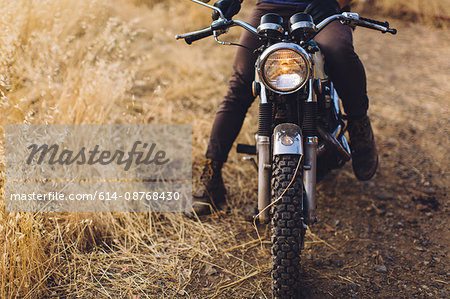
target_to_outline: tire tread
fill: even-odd
[[[303,192],[303,184],[301,176],[301,172],[298,172],[294,181],[289,188],[278,202],[272,206],[272,227],[271,231],[272,237],[272,246],[271,250],[272,258],[272,289],[274,298],[295,298],[299,296],[300,256],[301,249],[303,248],[303,243],[305,231],[301,219],[301,207]],[[273,165],[272,186],[272,200],[275,201],[289,185],[293,177],[298,162],[299,156],[295,155],[281,155],[275,157]]]

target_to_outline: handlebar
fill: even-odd
[[[352,26],[359,26],[380,31],[383,33],[390,33],[394,35],[398,32],[395,28],[390,28],[388,22],[383,22],[361,17],[356,13],[344,12],[344,13],[331,16],[324,20],[315,27],[315,32],[309,39],[313,38],[330,23],[335,20],[339,20],[344,24]],[[217,36],[227,31],[230,27],[239,26],[245,29],[255,35],[260,36],[255,28],[248,23],[238,20],[228,20],[224,18],[220,18],[213,22],[210,27],[204,28],[204,29],[175,36],[176,39],[185,39],[186,43],[189,45],[196,41],[212,35]]]
[[[343,12],[344,13],[331,16],[327,18],[320,23],[316,27],[316,34],[320,32],[324,28],[334,20],[341,20],[344,24],[354,26],[358,26],[376,30],[380,31],[383,33],[390,33],[394,35],[397,33],[397,30],[393,28],[389,28],[389,22],[382,22],[366,18],[360,17],[358,13]]]
[[[360,20],[365,22],[372,23],[376,25],[378,25],[386,28],[387,30],[385,31],[394,35],[398,32],[397,31],[395,28],[390,28],[390,26],[389,22],[381,22],[371,19],[360,17],[359,18]],[[363,27],[365,26],[361,25],[359,25]],[[381,32],[385,33],[384,31]]]
[[[359,17],[359,21],[360,20],[372,23],[378,25],[383,26],[387,28],[389,28],[389,22],[385,21],[387,22],[382,22],[367,18]]]
[[[175,36],[176,39],[185,39],[186,43],[190,45],[193,42],[204,38],[213,35],[215,31],[218,35],[223,32],[234,26],[239,26],[256,35],[258,35],[256,29],[247,23],[242,21],[236,20],[227,20],[222,18],[213,22],[211,26],[204,29]]]
[[[190,36],[188,36],[184,37],[186,43],[190,45],[194,42],[201,39],[205,38],[214,34],[214,32],[211,27],[209,27],[202,30],[200,30],[195,33],[190,34]],[[177,35],[175,39],[184,38]]]

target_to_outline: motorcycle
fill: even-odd
[[[262,41],[262,46],[256,50],[259,56],[255,66],[255,79],[253,83],[253,95],[259,98],[259,109],[258,130],[255,136],[255,145],[238,144],[237,151],[244,154],[257,156],[257,162],[251,157],[244,158],[254,162],[258,172],[258,220],[264,224],[271,220],[272,289],[274,298],[292,298],[299,295],[300,255],[304,245],[304,238],[307,226],[317,222],[316,207],[316,184],[330,170],[342,167],[351,157],[351,151],[345,135],[347,120],[340,108],[340,99],[324,69],[324,58],[313,38],[331,22],[338,20],[343,24],[353,27],[359,26],[387,33],[396,34],[396,29],[390,28],[388,23],[360,17],[357,13],[346,12],[330,16],[315,26],[311,16],[305,13],[296,13],[289,19],[289,28],[283,28],[283,19],[275,14],[266,14],[261,19],[260,25],[256,28],[243,21],[226,19],[220,9],[197,0],[190,0],[216,11],[220,17],[205,29],[176,36],[176,39],[183,39],[189,44],[212,35],[220,45],[237,45],[233,43],[220,41],[217,37],[227,32],[230,27],[239,26],[257,36]]]

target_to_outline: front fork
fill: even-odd
[[[316,116],[317,98],[313,89],[313,80],[311,79],[309,83],[309,95],[305,105],[305,116],[303,130],[306,136],[303,140],[304,146],[299,146],[294,143],[293,148],[282,153],[273,152],[273,155],[282,154],[295,154],[304,155],[303,168],[303,176],[305,195],[303,199],[303,208],[304,220],[306,224],[311,224],[317,221],[316,210],[316,182],[317,162],[318,140],[316,133]],[[269,209],[267,208],[271,201],[271,175],[272,169],[271,152],[272,119],[272,105],[268,102],[265,87],[259,83],[255,83],[260,85],[257,87],[260,98],[260,105],[259,122],[257,140],[258,166],[258,209],[260,213],[259,220],[262,223],[267,223],[269,219]],[[298,128],[297,133],[293,132],[292,134],[302,136],[302,131],[299,126],[293,125]],[[275,138],[274,143],[278,142]],[[274,132],[278,131],[275,128]],[[272,145],[275,149],[275,144]]]
[[[317,221],[316,210],[317,206],[316,199],[316,179],[317,165],[317,161],[318,137],[306,137],[304,145],[305,156],[304,154],[303,178],[305,191],[304,206],[304,211],[305,223],[309,225]]]
[[[267,223],[269,219],[269,211],[268,207],[271,201],[271,180],[272,168],[270,140],[272,131],[272,104],[267,102],[266,88],[260,83],[254,83],[259,84],[259,94],[260,98],[259,119],[257,139],[258,167],[258,209],[260,213],[259,220],[262,223]]]
[[[317,163],[318,144],[317,129],[317,96],[314,90],[314,80],[310,78],[308,88],[308,98],[304,104],[304,108],[303,131],[305,135],[304,144],[305,153],[304,157],[303,176],[305,193],[304,204],[304,215],[306,224],[311,225],[317,221],[316,210],[317,206],[316,197],[316,185]]]
[[[275,149],[277,144],[273,145],[274,150],[273,155],[282,154],[293,154],[304,155],[303,159],[303,181],[305,193],[303,200],[303,208],[304,220],[306,224],[311,224],[317,221],[316,210],[317,205],[316,200],[316,183],[318,143],[316,121],[317,98],[314,92],[312,78],[309,82],[309,93],[308,98],[305,104],[305,114],[303,128],[305,135],[303,140],[304,146],[299,146],[294,143],[292,149],[287,149],[282,153],[277,153]],[[267,207],[271,201],[271,187],[272,165],[271,144],[270,140],[272,133],[272,104],[268,103],[265,86],[257,82],[260,100],[260,104],[258,134],[256,139],[256,143],[258,155],[258,209],[260,213],[259,220],[262,223],[267,223],[269,219],[269,210]],[[302,136],[302,131],[299,126],[293,125],[298,128],[296,133],[292,130],[292,134]],[[275,138],[273,143],[278,142]]]
[[[264,136],[259,136],[259,133],[257,138],[258,160],[258,209],[260,213],[259,220],[262,223],[267,223],[269,219],[269,209],[267,208],[270,203],[271,193],[271,182],[270,184],[272,168],[271,170],[270,147],[270,137]]]

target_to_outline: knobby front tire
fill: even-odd
[[[301,218],[302,216],[301,205],[303,198],[303,184],[301,168],[300,166],[294,180],[281,199],[273,205],[271,210],[272,214],[271,221],[272,246],[271,250],[272,260],[272,289],[274,298],[299,298],[300,261],[300,255],[304,240],[305,230]],[[278,199],[291,182],[299,160],[299,155],[280,155],[275,157],[273,165],[272,180],[272,201]]]

